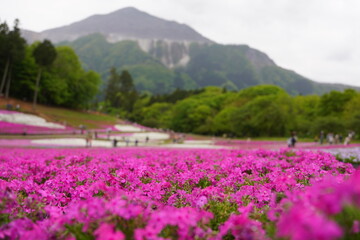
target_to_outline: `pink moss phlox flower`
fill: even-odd
[[[177,226],[178,228],[177,233],[180,239],[194,239],[202,235],[206,235],[208,231],[198,227],[198,224],[204,224],[208,223],[213,216],[211,213],[203,211],[199,211],[193,208],[188,207],[180,208],[166,207],[159,211],[153,213],[150,218],[147,225],[144,229],[137,229],[135,235],[135,239],[144,239],[144,237],[147,239],[164,239],[157,236],[167,226]],[[195,234],[196,232],[197,236]]]
[[[342,230],[334,221],[330,220],[323,215],[319,213],[314,209],[310,206],[305,206],[300,203],[292,206],[292,208],[281,216],[277,225],[277,237],[288,237],[294,240],[313,239],[317,239],[328,240],[337,239],[342,236]]]
[[[1,227],[0,230],[0,238],[3,239],[10,239],[31,240],[44,239],[48,239],[49,235],[47,231],[35,223],[34,223],[29,219],[26,218],[22,219],[17,219],[8,224]]]
[[[251,239],[260,240],[267,239],[265,232],[262,228],[261,222],[249,218],[249,215],[253,209],[253,204],[249,204],[248,206],[239,208],[240,215],[232,214],[224,224],[220,226],[218,234],[215,239],[220,240],[225,236],[230,233],[234,238],[238,240],[247,239]]]
[[[114,226],[111,224],[106,223],[102,223],[94,232],[94,234],[98,240],[121,240],[125,239],[125,235],[120,231],[116,231]]]
[[[360,233],[360,224],[359,220],[354,220],[353,223],[351,230],[352,233]]]
[[[208,202],[207,198],[205,196],[201,196],[196,202],[196,206],[199,208],[204,208],[202,207],[208,203]]]

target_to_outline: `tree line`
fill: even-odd
[[[121,117],[155,128],[171,129],[179,132],[203,134],[220,136],[224,135],[236,137],[289,136],[290,132],[295,131],[302,137],[317,137],[321,131],[341,134],[345,137],[351,130],[360,133],[360,93],[349,88],[343,91],[332,91],[323,95],[291,96],[282,88],[272,85],[260,85],[246,88],[239,91],[228,91],[224,88],[214,87],[208,87],[197,90],[182,90],[178,89],[169,94],[154,95],[137,93],[131,82],[131,76],[127,71],[123,71],[118,79],[119,86],[124,79],[132,86],[130,92],[118,90],[115,95],[109,91],[115,89],[111,84],[115,78],[110,77],[107,87],[105,111],[115,113]],[[131,97],[127,97],[123,94],[129,94],[134,93]],[[116,70],[112,69],[111,77]],[[126,100],[120,101],[124,96]]]
[[[0,89],[0,95],[6,98],[11,97],[29,101],[33,101],[34,108],[38,102],[45,104],[59,106],[74,108],[83,108],[89,106],[95,96],[98,92],[100,81],[100,77],[95,71],[85,71],[82,67],[78,57],[73,50],[69,47],[64,46],[56,47],[48,40],[46,40],[28,45],[26,41],[21,35],[19,27],[19,21],[15,20],[13,28],[11,30],[6,22],[0,22],[0,74],[1,78]]]

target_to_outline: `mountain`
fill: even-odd
[[[126,40],[132,40],[137,42],[143,51],[151,54],[155,57],[160,58],[162,63],[169,67],[185,66],[188,61],[188,51],[189,45],[193,42],[208,44],[214,43],[212,41],[204,37],[193,29],[185,24],[180,24],[174,21],[164,20],[141,11],[132,7],[127,7],[108,14],[100,15],[94,15],[75,23],[65,26],[47,30],[37,33],[27,30],[23,31],[23,36],[30,42],[37,40],[48,39],[55,43],[66,41],[74,41],[82,37],[90,35],[95,33],[99,33],[106,38],[107,42],[114,43]]]
[[[93,15],[81,21],[65,26],[44,31],[40,33],[41,37],[49,39],[54,42],[68,41],[72,41],[84,36],[94,33],[100,33],[105,36],[109,42],[117,42],[126,39],[147,39],[164,40],[180,42],[200,42],[209,43],[213,42],[204,37],[193,29],[185,24],[180,24],[174,21],[168,21],[152,16],[133,7],[129,7],[104,15]]]
[[[109,69],[114,66],[120,70],[127,69],[132,75],[138,90],[156,93],[170,92],[177,88],[190,89],[205,87],[211,85],[219,86],[232,90],[238,90],[250,86],[261,84],[272,84],[280,86],[292,94],[320,94],[332,90],[341,90],[350,86],[316,83],[296,73],[277,66],[273,60],[264,53],[245,45],[224,45],[218,44],[206,38],[187,25],[158,18],[131,7],[128,7],[108,14],[91,16],[81,21],[65,26],[44,31],[39,33],[23,30],[22,34],[30,42],[37,40],[48,39],[59,45],[68,45],[74,48],[83,63],[85,68],[94,70],[100,73],[106,83]]]

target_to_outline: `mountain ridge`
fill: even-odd
[[[68,45],[74,48],[85,66],[91,66],[102,75],[105,85],[108,71],[113,65],[120,70],[126,67],[131,70],[138,88],[142,91],[149,91],[153,93],[167,92],[182,87],[187,89],[203,87],[213,85],[227,88],[231,90],[239,90],[246,87],[261,84],[273,84],[282,87],[292,94],[319,94],[332,90],[341,90],[349,86],[338,84],[325,84],[316,82],[302,76],[294,71],[284,69],[277,65],[267,54],[246,45],[221,45],[203,36],[187,25],[178,23],[174,21],[165,20],[132,7],[128,7],[105,14],[96,14],[68,25],[43,31],[39,33],[23,30],[21,31],[29,42],[46,38],[60,45]]]
[[[111,40],[145,39],[168,40],[184,42],[197,42],[210,43],[214,42],[206,38],[187,25],[178,23],[175,21],[171,21],[162,19],[139,10],[133,7],[128,7],[106,14],[95,14],[84,19],[65,26],[57,27],[39,32],[39,39],[48,39],[55,43],[63,41],[73,41],[80,37],[81,37],[95,33],[100,33],[106,36]]]

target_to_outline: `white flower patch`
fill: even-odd
[[[184,144],[166,144],[160,146],[162,147],[171,148],[175,148],[192,149],[229,149],[232,147],[220,146],[213,145],[201,144],[186,144],[182,143]]]
[[[145,130],[139,127],[136,127],[132,125],[115,125],[115,128],[120,131],[127,132],[142,132]]]
[[[65,126],[59,124],[48,122],[43,118],[34,115],[21,113],[9,113],[11,114],[0,112],[0,121],[27,125],[32,126],[45,127],[50,128],[61,129],[65,129]]]
[[[135,133],[129,137],[130,140],[134,140],[136,139],[140,140],[144,140],[148,137],[150,141],[153,140],[164,140],[169,139],[170,135],[166,133],[152,132],[146,132],[142,133]]]
[[[57,139],[42,139],[32,140],[31,142],[34,144],[45,146],[60,146],[79,147],[85,147],[86,145],[86,140],[82,138],[61,138]],[[110,141],[92,140],[91,146],[94,147],[112,147],[112,143]],[[121,142],[117,145],[120,146]],[[125,144],[121,144],[123,145],[125,145]]]

